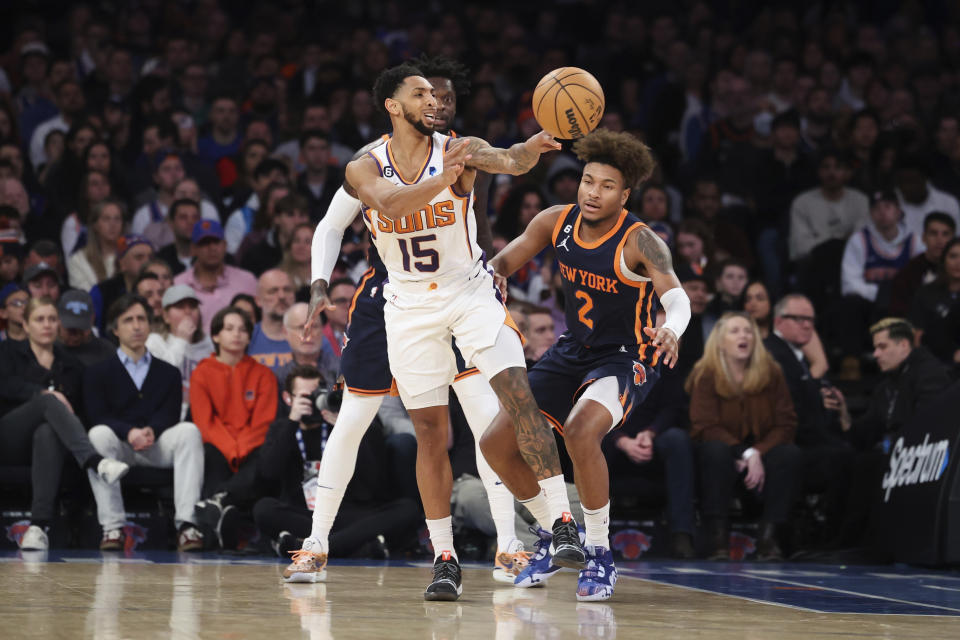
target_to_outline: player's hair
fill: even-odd
[[[881,320],[870,327],[870,335],[873,336],[884,330],[888,331],[890,339],[898,341],[907,340],[912,344],[915,338],[914,327],[910,322],[903,318],[889,317]]]
[[[692,393],[693,387],[701,383],[706,375],[712,377],[713,391],[722,398],[733,398],[758,393],[770,385],[779,367],[765,347],[756,322],[746,312],[727,312],[720,317],[707,339],[703,357],[697,361],[685,384],[686,392]],[[752,353],[750,355],[742,384],[737,384],[733,378],[721,349],[721,344],[725,335],[727,325],[733,318],[742,318],[748,321],[754,337]]]
[[[655,161],[648,146],[631,134],[624,132],[613,132],[606,129],[597,129],[586,136],[577,140],[573,146],[573,152],[584,163],[597,162],[613,166],[622,173],[624,180],[624,188],[633,188],[652,174],[655,166]]]
[[[385,111],[385,100],[394,96],[407,77],[416,76],[426,77],[420,68],[408,63],[404,63],[399,65],[389,68],[380,73],[376,79],[373,88],[374,98],[378,107]]]
[[[469,71],[467,67],[456,60],[446,56],[440,55],[429,57],[424,54],[417,58],[411,63],[421,70],[425,78],[440,77],[448,79],[452,82],[456,96],[464,96],[469,94],[471,85]]]

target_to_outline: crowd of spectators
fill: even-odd
[[[677,368],[605,444],[615,499],[648,481],[662,485],[674,554],[691,556],[697,505],[707,524],[709,554],[725,558],[733,489],[760,514],[758,555],[781,557],[779,533],[804,493],[818,494],[842,544],[856,542],[866,514],[846,507],[865,502],[885,444],[923,401],[943,390],[960,371],[960,13],[950,3],[775,3],[755,7],[691,0],[663,6],[622,3],[464,3],[442,11],[397,0],[373,0],[337,6],[301,0],[278,2],[184,2],[44,3],[5,15],[0,76],[0,464],[32,466],[32,525],[26,544],[42,548],[53,520],[60,469],[69,457],[89,473],[106,549],[122,545],[123,500],[117,482],[133,466],[172,467],[179,548],[242,547],[245,522],[287,549],[282,533],[304,530],[310,497],[299,490],[337,417],[335,405],[305,421],[310,392],[333,389],[349,308],[371,244],[360,218],[348,229],[329,289],[332,303],[315,335],[303,340],[313,226],[323,217],[354,151],[389,130],[389,121],[370,96],[373,80],[382,69],[419,55],[446,56],[467,65],[469,77],[457,78],[454,129],[507,147],[539,130],[529,100],[539,77],[553,68],[572,64],[592,71],[605,89],[606,106],[601,127],[634,133],[650,145],[659,161],[655,175],[627,205],[668,242],[693,312]],[[418,524],[410,477],[409,428],[382,415],[360,452],[377,473],[358,474],[345,502],[338,553],[356,552],[359,542],[397,538]],[[495,251],[511,241],[544,206],[575,201],[580,167],[570,153],[550,153],[525,177],[493,176],[475,215],[490,217]],[[510,310],[527,335],[527,362],[534,363],[565,328],[556,261],[546,251],[509,280]]]

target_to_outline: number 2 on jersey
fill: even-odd
[[[581,290],[578,290],[574,293],[576,298],[583,301],[583,303],[578,312],[578,320],[588,328],[593,329],[593,320],[587,317],[587,315],[593,308],[594,304],[589,294]]]
[[[422,243],[436,240],[436,234],[427,235],[410,238],[410,247],[413,257],[426,259],[425,261],[419,260],[412,264],[419,272],[432,272],[437,271],[439,264],[439,255],[436,249],[422,247]],[[411,271],[411,251],[408,251],[407,240],[402,238],[398,240],[402,256],[403,268],[407,272]]]

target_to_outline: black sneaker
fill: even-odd
[[[562,517],[557,519],[552,525],[553,543],[553,564],[556,566],[580,570],[586,567],[586,557],[576,522],[569,513],[565,513]]]
[[[457,559],[448,552],[444,552],[436,560],[434,566],[434,579],[424,593],[424,599],[428,601],[456,601],[462,593],[461,576],[461,570]]]

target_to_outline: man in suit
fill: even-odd
[[[850,471],[854,453],[843,434],[843,423],[849,420],[842,392],[824,379],[813,378],[802,349],[813,337],[815,317],[814,306],[808,298],[800,294],[787,294],[774,307],[773,330],[764,342],[768,350],[781,366],[797,413],[798,425],[795,441],[804,455],[804,487],[806,491],[824,494],[824,507],[830,524],[834,525],[841,516],[850,481]]]
[[[124,294],[111,305],[107,314],[109,330],[115,334],[120,344],[115,356],[90,367],[84,377],[83,391],[84,403],[92,427],[88,436],[100,455],[124,461],[131,466],[139,465],[174,469],[175,524],[178,530],[178,550],[195,551],[203,548],[203,537],[196,525],[194,506],[199,501],[203,476],[204,455],[201,434],[194,424],[180,421],[182,383],[179,371],[172,365],[151,357],[145,345],[150,329],[148,304],[135,294]],[[110,485],[94,474],[89,477],[98,504],[98,518],[103,530],[101,550],[123,549],[125,512],[119,483]]]

